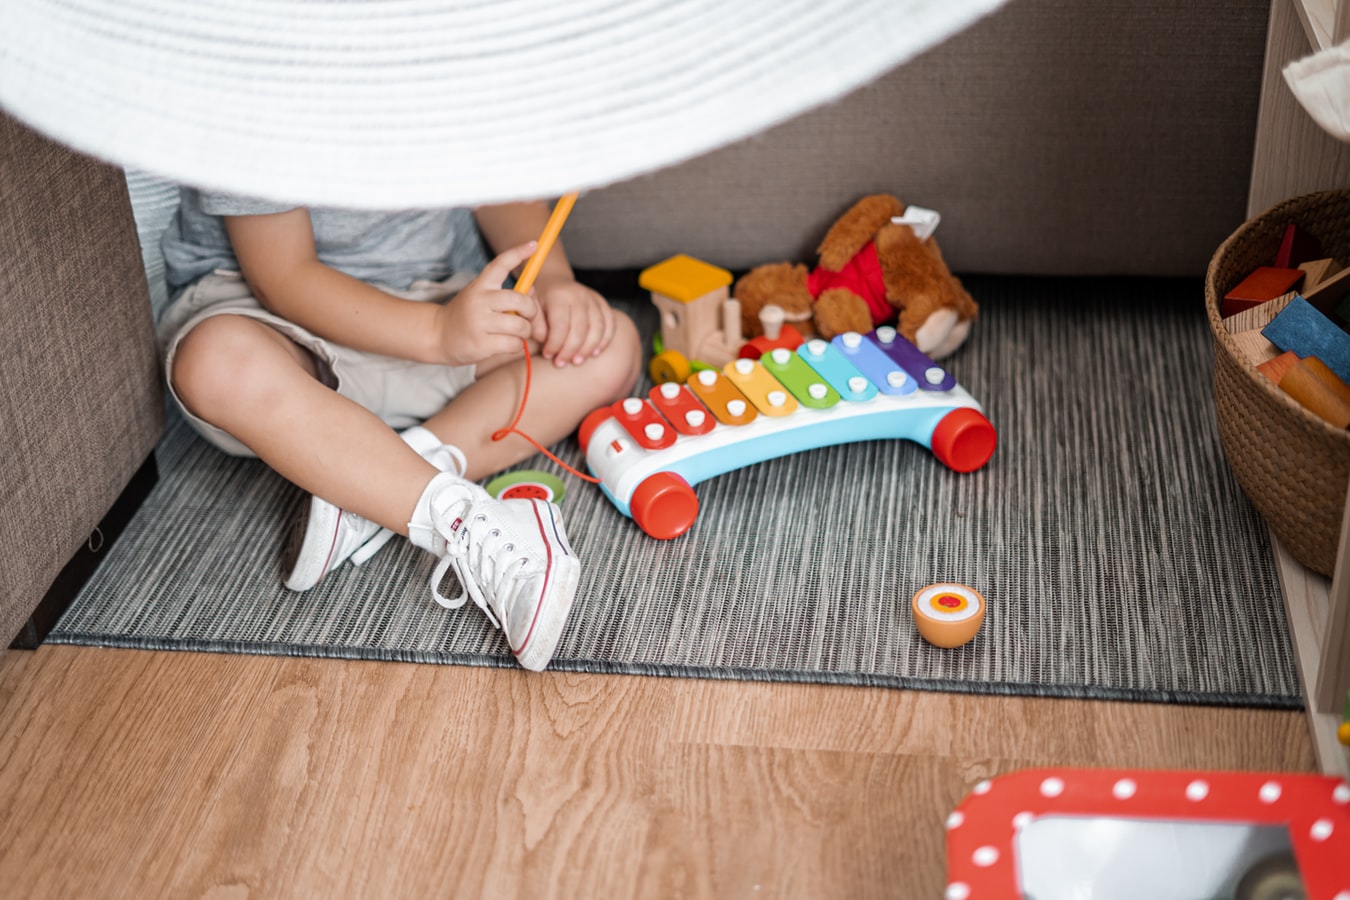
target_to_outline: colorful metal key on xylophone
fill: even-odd
[[[735,359],[722,368],[695,372],[684,385],[672,382],[654,386],[646,399],[631,397],[590,413],[578,433],[588,466],[606,496],[649,535],[664,539],[679,536],[693,524],[699,507],[692,485],[749,464],[824,446],[874,439],[908,439],[929,448],[939,460],[955,471],[968,472],[982,467],[996,450],[997,434],[977,402],[945,371],[889,326],[865,335],[847,332],[832,341],[811,340],[794,350],[776,349],[759,360]]]

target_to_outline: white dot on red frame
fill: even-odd
[[[955,882],[948,885],[944,895],[944,900],[968,900],[971,892],[969,886],[961,882]]]
[[[1040,793],[1046,797],[1056,797],[1062,794],[1065,786],[1062,779],[1055,777],[1050,777],[1041,782],[1040,789]]]
[[[1201,780],[1196,780],[1189,783],[1185,790],[1186,798],[1194,802],[1197,802],[1205,799],[1209,792],[1209,787],[1207,783]]]
[[[960,811],[955,811],[948,816],[945,823],[947,830],[952,830],[960,827],[964,822],[964,816]]]
[[[999,860],[999,853],[998,849],[989,845],[978,848],[972,855],[972,862],[976,865],[985,868],[992,866]]]
[[[1017,814],[1012,821],[1014,828],[1019,829],[1023,829],[1029,826],[1034,820],[1034,816],[1030,811],[1025,811]]]
[[[1335,788],[1333,792],[1333,799],[1337,804],[1344,805],[1350,804],[1350,785],[1343,783]]]
[[[992,789],[992,784],[990,780],[983,780],[974,786],[973,793],[979,795],[987,794]]]
[[[1328,819],[1324,818],[1316,821],[1312,826],[1310,830],[1310,836],[1313,840],[1321,842],[1326,840],[1332,835],[1334,828],[1332,821]]]
[[[1272,804],[1279,800],[1282,794],[1282,786],[1277,782],[1271,781],[1263,784],[1259,791],[1259,798],[1263,803]]]
[[[1125,800],[1130,798],[1135,794],[1137,787],[1136,783],[1132,779],[1124,778],[1116,782],[1113,786],[1112,792],[1115,797],[1120,800]]]

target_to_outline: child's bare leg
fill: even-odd
[[[627,396],[638,378],[642,357],[636,328],[626,315],[616,314],[616,330],[611,342],[602,353],[578,366],[557,367],[535,356],[532,360],[530,393],[518,428],[546,447],[570,434],[589,411]],[[517,434],[494,442],[490,435],[510,423],[520,403],[525,381],[525,365],[522,353],[480,363],[477,381],[423,425],[444,441],[464,451],[468,466],[465,477],[475,481],[509,467],[538,451]]]
[[[308,352],[274,329],[255,319],[223,314],[204,321],[185,336],[176,350],[171,378],[178,396],[192,413],[236,437],[283,477],[310,493],[404,535],[415,504],[437,470],[374,414],[317,381],[315,364]]]

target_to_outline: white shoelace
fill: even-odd
[[[475,513],[470,504],[463,512],[464,521],[457,534],[443,534],[447,542],[446,551],[431,575],[431,589],[436,602],[447,608],[458,609],[470,598],[483,610],[495,627],[503,627],[490,607],[484,588],[499,600],[508,596],[513,582],[529,563],[528,556],[515,555],[515,544],[505,540],[500,529],[484,527],[489,517],[482,513]],[[447,598],[438,590],[447,568],[453,568],[461,585],[460,593],[453,598]]]

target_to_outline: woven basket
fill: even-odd
[[[1319,240],[1325,253],[1343,264],[1350,258],[1350,190],[1305,195],[1282,203],[1242,225],[1218,249],[1210,262],[1205,287],[1207,312],[1215,342],[1214,387],[1219,433],[1235,478],[1280,541],[1301,564],[1326,576],[1333,574],[1350,466],[1350,432],[1332,427],[1297,404],[1255,368],[1227,330],[1219,312],[1222,297],[1258,266],[1272,265],[1287,224],[1295,223]]]

